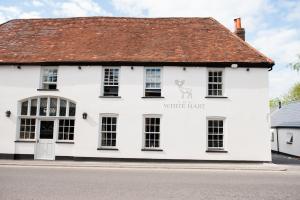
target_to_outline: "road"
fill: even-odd
[[[280,199],[289,200],[300,200],[300,171],[262,172],[264,171],[228,171],[188,170],[128,169],[75,168],[24,167],[0,166],[0,200],[49,200],[71,199],[73,200],[82,199],[87,200],[91,199],[112,200],[126,199],[131,200],[146,200],[150,199],[161,200],[174,199],[187,200],[230,200],[243,199],[276,200]]]

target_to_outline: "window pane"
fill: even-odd
[[[61,140],[67,140],[72,141],[74,138],[74,128],[75,120],[67,119],[62,119],[60,120],[59,121],[59,132],[58,139]]]
[[[62,116],[66,116],[66,106],[67,104],[66,100],[62,100],[61,98],[60,103],[60,110],[59,115]]]
[[[208,148],[216,148],[223,149],[223,120],[209,120],[208,123]]]
[[[104,71],[104,76],[103,81],[104,79],[103,86],[103,96],[118,96],[119,74],[119,68],[105,68]]]
[[[160,118],[145,118],[145,141],[144,143],[145,147],[154,148],[159,148],[160,130]]]
[[[145,82],[145,96],[161,96],[161,79],[160,77],[161,69],[157,67],[155,69],[155,67],[153,68],[145,68],[146,73]]]
[[[69,116],[75,116],[76,109],[76,105],[74,103],[70,102],[69,103]]]
[[[208,95],[215,96],[221,96],[223,95],[222,88],[222,71],[217,71],[215,72],[209,72],[208,75]]]
[[[56,116],[57,110],[57,99],[55,98],[51,98],[50,101],[50,116]]]
[[[42,84],[42,88],[45,89],[56,89],[57,87],[57,74],[58,70],[57,69],[49,68],[44,68],[43,71]]]
[[[40,116],[46,116],[47,110],[47,98],[41,98],[40,101]]]
[[[27,115],[28,107],[28,101],[26,101],[22,103],[21,110],[21,115]]]
[[[20,127],[19,138],[22,139],[34,139],[35,137],[35,119],[21,119],[20,122]]]
[[[37,112],[37,99],[32,99],[31,101],[30,114],[31,116],[35,116]]]

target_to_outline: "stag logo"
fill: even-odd
[[[181,93],[181,97],[182,99],[186,98],[188,99],[192,99],[192,90],[193,89],[184,87],[185,80],[175,80],[175,84],[178,86],[179,90]]]

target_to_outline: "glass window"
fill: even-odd
[[[209,71],[208,74],[208,96],[222,96],[223,94],[223,72],[221,71]]]
[[[71,119],[62,119],[60,120],[59,121],[59,127],[58,136],[58,140],[66,140],[73,141],[74,139],[74,134],[75,120]]]
[[[40,98],[40,111],[39,115],[42,116],[46,116],[47,112],[47,98]]]
[[[103,80],[104,80],[103,96],[118,96],[119,84],[119,68],[115,68],[116,67],[112,68],[104,68],[104,76]]]
[[[145,96],[161,96],[161,68],[157,67],[155,67],[147,68],[149,67],[145,68]]]
[[[160,118],[158,117],[146,117],[145,120],[145,131],[144,135],[145,135],[144,147],[147,148],[159,148],[160,146]]]
[[[17,126],[20,126],[19,139],[34,139],[35,137],[34,132],[35,134],[36,125],[37,111],[39,111],[39,116],[42,116],[42,119],[47,119],[48,117],[52,117],[50,121],[45,120],[45,122],[39,127],[43,128],[42,125],[45,127],[44,134],[47,134],[47,126],[54,126],[54,121],[58,120],[59,125],[58,127],[58,140],[74,140],[74,130],[75,122],[74,118],[76,111],[76,104],[68,100],[59,98],[50,97],[46,97],[42,96],[44,97],[39,97],[27,100],[21,103],[20,108],[21,109],[19,118],[20,122]],[[30,113],[30,118],[24,118],[24,114],[26,117],[28,112]],[[58,105],[59,107],[59,117],[58,114]],[[57,116],[53,120],[53,116]],[[49,111],[46,110],[49,109]],[[41,137],[41,131],[40,134]]]
[[[76,105],[74,103],[70,102],[69,103],[69,116],[75,116],[76,109]]]
[[[56,116],[57,110],[57,99],[55,98],[50,98],[50,106],[49,115],[52,116]]]
[[[117,117],[108,117],[104,116],[103,118],[102,116],[101,131],[101,146],[104,147],[115,147],[116,145],[116,135]]]
[[[36,116],[37,112],[37,99],[31,99],[30,111],[30,115],[32,116]]]
[[[224,133],[223,127],[224,125],[223,120],[215,119],[217,120],[208,120],[208,148],[219,149],[223,149],[224,145],[224,138],[223,131]]]
[[[60,114],[58,115],[62,116],[66,116],[66,111],[67,101],[62,99],[60,101]]]
[[[59,69],[51,67],[53,68],[43,68],[42,73],[42,89],[46,89],[49,90],[53,89],[57,89],[57,82],[58,70]]]
[[[25,118],[21,118],[20,121],[20,126],[19,139],[25,139],[23,140],[30,139],[34,139],[35,137],[35,126],[36,120],[34,119]]]
[[[28,109],[28,101],[24,101],[26,102],[22,102],[21,109],[21,115],[27,115]]]

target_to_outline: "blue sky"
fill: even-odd
[[[276,64],[272,72],[270,72],[270,97],[274,97],[284,95],[295,82],[300,82],[300,73],[291,70],[287,67],[288,63],[292,62],[296,59],[296,55],[300,53],[300,0],[207,0],[0,0],[0,23],[17,18],[34,18],[65,17],[88,16],[118,16],[141,17],[204,17],[211,16],[218,20],[231,30],[233,30],[233,19],[237,17],[241,17],[243,26],[246,30],[246,40],[253,46],[274,60]]]

